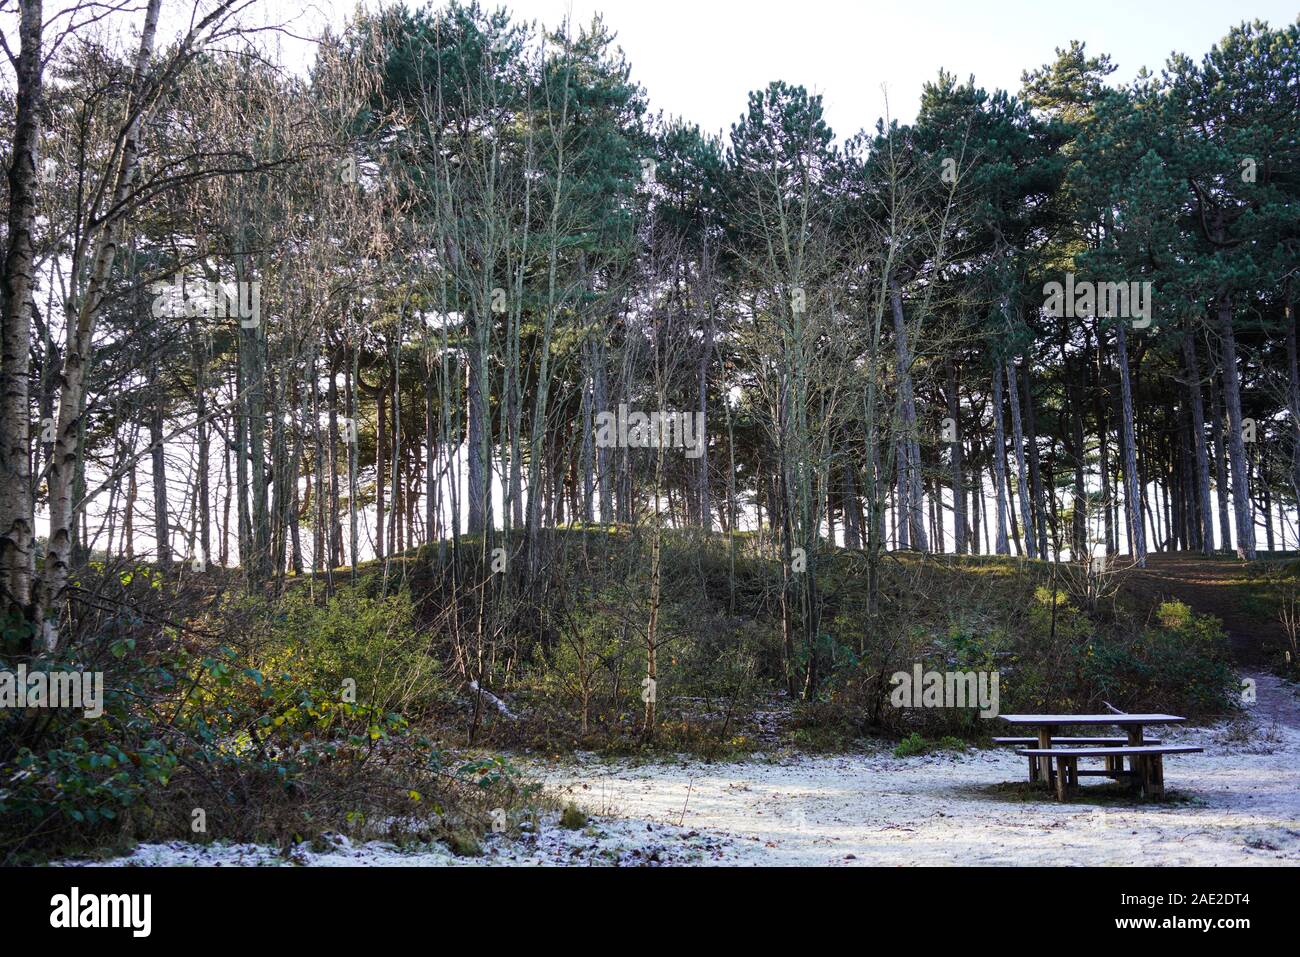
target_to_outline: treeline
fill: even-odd
[[[361,562],[428,545],[444,560],[472,550],[476,634],[493,634],[496,559],[517,563],[516,585],[545,575],[549,527],[618,522],[650,536],[645,643],[654,678],[661,529],[751,530],[782,559],[786,673],[792,692],[813,679],[794,664],[819,635],[818,556],[833,544],[865,551],[872,610],[886,549],[1060,558],[1164,550],[1278,549],[1294,543],[1300,448],[1295,302],[1300,245],[1300,25],[1240,24],[1199,61],[1181,55],[1124,87],[1107,85],[1115,66],[1074,42],[1009,93],[939,72],[911,125],[886,117],[868,131],[837,140],[815,95],[781,81],[754,93],[724,139],[655,113],[604,22],[545,28],[476,6],[388,7],[322,39],[310,74],[298,77],[273,60],[239,2],[210,2],[187,35],[156,44],[159,0],[146,3],[136,49],[121,50],[80,22],[43,19],[41,3],[24,0],[6,104],[0,576],[9,628],[29,650],[75,642],[81,569],[146,559],[183,577],[236,565],[250,589],[275,591],[308,574],[327,596]],[[607,412],[701,427],[697,448],[642,429],[600,429]]]

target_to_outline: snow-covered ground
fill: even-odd
[[[555,816],[544,818],[538,833],[518,840],[489,836],[481,858],[456,858],[440,847],[412,852],[375,842],[354,846],[342,838],[322,852],[298,849],[285,858],[272,849],[246,845],[145,845],[111,865],[193,864],[226,866],[272,864],[418,866],[426,865],[705,864],[742,865],[1078,864],[1083,865],[1296,865],[1300,859],[1300,711],[1293,690],[1268,675],[1255,675],[1259,701],[1244,720],[1211,728],[1157,729],[1165,741],[1199,743],[1206,753],[1174,756],[1165,760],[1166,787],[1181,799],[1162,803],[1058,803],[1046,797],[1021,800],[1000,797],[989,788],[1026,777],[1026,760],[1009,751],[991,750],[896,759],[888,750],[824,757],[776,756],[739,763],[706,764],[693,760],[649,765],[581,758],[566,765],[524,765],[558,796],[592,813],[591,823],[577,831],[560,828]]]
[[[515,865],[520,866],[656,866],[662,864],[697,864],[723,861],[721,850],[724,840],[717,836],[647,821],[621,820],[593,821],[583,829],[569,830],[558,826],[558,814],[545,818],[539,834],[516,839],[489,836],[484,842],[482,857],[458,857],[440,843],[407,850],[378,840],[357,845],[340,835],[327,842],[329,847],[314,850],[303,844],[283,853],[273,847],[251,844],[173,842],[139,845],[132,854],[106,861],[63,861],[64,866],[150,867],[155,866],[363,866],[418,867]]]
[[[1247,751],[1226,742],[1224,732],[1200,732],[1209,753],[1167,760],[1166,784],[1188,798],[1186,802],[1124,805],[1002,800],[984,790],[991,784],[1024,778],[1025,761],[1009,753],[970,752],[964,757],[941,756],[897,759],[888,753],[711,766],[593,767],[554,777],[561,791],[627,818],[665,821],[728,837],[719,862],[784,865],[1109,864],[1207,865],[1300,863],[1300,736],[1291,730],[1274,746]]]

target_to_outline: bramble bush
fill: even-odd
[[[330,831],[395,838],[450,839],[467,848],[489,824],[491,807],[515,808],[526,796],[509,765],[495,758],[460,760],[421,733],[412,720],[442,688],[435,667],[409,623],[408,599],[378,600],[344,593],[320,608],[296,596],[278,603],[246,598],[209,620],[223,624],[229,643],[214,644],[165,626],[143,642],[141,620],[119,616],[80,645],[82,660],[26,660],[27,668],[92,667],[104,671],[103,715],[93,719],[64,710],[6,709],[0,713],[0,860],[14,862],[94,848],[118,850],[137,840],[166,838],[252,840],[288,845]],[[355,675],[356,695],[345,694],[344,679]],[[203,810],[204,831],[194,829],[197,808]],[[368,655],[365,638],[374,629],[374,653]]]

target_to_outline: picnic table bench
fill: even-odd
[[[1193,753],[1203,751],[1201,747],[1163,744],[1158,740],[1143,738],[1143,728],[1148,725],[1182,723],[1186,718],[1164,714],[1134,714],[1113,713],[1075,715],[1053,714],[1025,714],[1001,715],[1001,719],[1012,725],[1034,727],[1038,738],[995,738],[996,743],[1029,746],[1017,748],[1017,753],[1029,759],[1029,782],[1042,782],[1055,789],[1058,798],[1062,800],[1076,787],[1080,776],[1104,776],[1118,779],[1128,777],[1144,796],[1163,793],[1163,757],[1168,754]],[[1114,725],[1125,729],[1126,738],[1057,736],[1058,727],[1071,726]],[[1078,770],[1078,758],[1105,758],[1105,770]],[[1129,760],[1129,770],[1123,769],[1126,756]]]
[[[1123,746],[1128,743],[1128,739],[1119,737],[1074,737],[1052,736],[1051,741],[1052,745],[1089,746],[1099,747],[1104,746]],[[1005,745],[1035,746],[1040,743],[1038,737],[995,737],[991,740],[996,744]],[[1148,744],[1162,744],[1161,740],[1153,738],[1145,738],[1144,742]]]

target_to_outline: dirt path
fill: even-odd
[[[1235,657],[1242,669],[1242,678],[1255,682],[1256,701],[1251,705],[1252,715],[1258,725],[1276,725],[1300,731],[1300,701],[1285,682],[1273,674],[1257,669],[1269,650],[1285,639],[1281,623],[1260,613],[1249,600],[1250,583],[1246,576],[1246,563],[1232,558],[1206,558],[1197,554],[1149,554],[1146,569],[1129,571],[1130,584],[1145,591],[1153,597],[1166,596],[1182,601],[1198,613],[1214,615],[1222,621]]]
[[[1284,637],[1280,623],[1252,606],[1249,600],[1251,585],[1245,574],[1246,566],[1241,560],[1178,553],[1149,555],[1146,570],[1133,569],[1127,573],[1129,585],[1154,596],[1175,597],[1199,613],[1215,615],[1223,622],[1236,658],[1244,666],[1257,666],[1265,659],[1268,649],[1277,647]],[[1121,556],[1119,560],[1122,564],[1127,557]]]
[[[1261,728],[1280,727],[1300,732],[1300,698],[1296,688],[1275,675],[1263,672],[1242,671],[1242,676],[1255,682],[1256,701],[1247,706],[1250,715]]]

